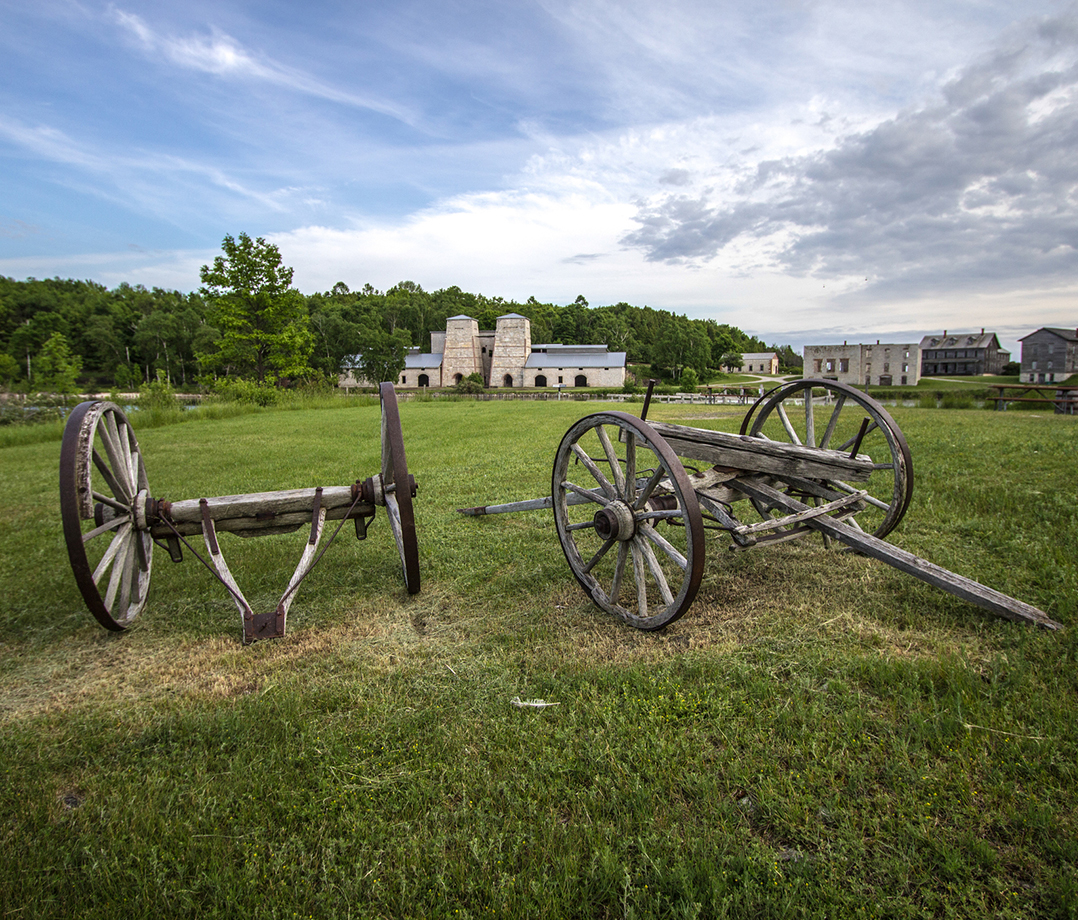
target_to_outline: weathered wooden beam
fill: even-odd
[[[648,422],[679,456],[748,472],[798,476],[808,479],[835,479],[850,482],[868,482],[874,470],[872,459],[862,454],[852,458],[847,453],[739,435],[659,422]]]
[[[826,516],[806,520],[806,525],[822,532],[864,554],[880,560],[910,575],[1003,618],[1029,623],[1053,630],[1062,629],[1062,625],[1037,608],[954,573],[847,524]],[[795,513],[812,508],[750,476],[732,481],[730,485],[750,497]]]
[[[209,513],[217,531],[260,533],[288,532],[310,522],[314,506],[316,488],[206,498]],[[176,530],[183,535],[202,533],[202,519],[199,499],[175,501],[169,505],[169,516]],[[354,500],[351,486],[323,487],[321,495],[321,507],[326,509],[326,520],[339,520],[348,516]],[[360,501],[351,512],[352,517],[373,515],[376,507],[371,503]],[[174,530],[162,522],[151,526],[151,535],[156,539],[171,536]]]

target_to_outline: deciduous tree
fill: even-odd
[[[220,332],[216,350],[200,355],[203,368],[254,377],[261,382],[269,376],[297,376],[306,373],[313,343],[309,329],[306,303],[302,294],[291,287],[293,269],[284,265],[278,248],[261,238],[253,240],[244,232],[236,239],[226,235],[222,244],[224,255],[216,257],[212,267],[203,265],[200,274],[203,285],[202,292],[209,304],[210,321]]]

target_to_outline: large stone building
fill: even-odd
[[[445,332],[431,332],[431,351],[423,354],[417,349],[410,350],[406,357],[406,365],[396,385],[403,388],[452,386],[474,373],[479,373],[487,387],[620,387],[625,383],[626,352],[609,352],[607,345],[532,344],[529,319],[514,312],[498,317],[495,331],[480,330],[475,319],[462,315],[448,318]],[[363,385],[350,370],[341,376],[340,385],[345,388]]]
[[[920,378],[920,346],[915,343],[881,343],[877,340],[875,344],[852,344],[805,346],[803,352],[804,361],[803,372],[805,378],[826,378],[852,385],[915,386]]]
[[[1032,383],[1046,383],[1059,382],[1078,372],[1078,328],[1043,327],[1019,340],[1022,348],[1021,355],[1020,381]]]
[[[940,335],[929,335],[924,337],[920,344],[922,360],[921,376],[951,376],[1002,375],[1003,368],[1010,360],[1010,352],[1001,349],[997,336],[993,333],[988,333],[982,328],[980,333],[949,334],[946,330]]]

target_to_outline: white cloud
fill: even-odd
[[[281,64],[266,56],[254,54],[229,35],[211,29],[208,35],[173,36],[160,34],[151,29],[141,17],[111,6],[110,12],[115,22],[133,36],[147,54],[162,55],[177,66],[214,75],[259,81],[330,101],[370,110],[395,119],[414,127],[418,120],[414,112],[397,103],[344,91],[317,79],[298,69]]]

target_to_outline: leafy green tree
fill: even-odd
[[[679,382],[679,389],[686,393],[694,391],[699,385],[699,379],[695,370],[691,367],[686,367],[681,374]]]
[[[735,371],[739,370],[744,362],[742,353],[730,351],[722,355],[721,360],[721,366],[725,368],[729,371]]]
[[[74,392],[76,379],[81,370],[82,360],[79,356],[73,354],[64,335],[56,332],[44,345],[36,358],[36,388],[66,394]]]
[[[244,232],[236,239],[226,235],[221,246],[225,255],[216,257],[212,267],[203,265],[200,274],[203,285],[201,292],[209,303],[209,320],[220,332],[216,350],[199,356],[204,369],[255,377],[260,383],[270,376],[299,376],[305,373],[314,342],[308,327],[307,305],[304,296],[291,287],[293,268],[283,266],[279,249],[262,238],[253,240]]]
[[[9,354],[0,351],[0,388],[5,390],[10,389],[13,382],[19,375],[20,371],[19,362]]]
[[[371,326],[360,330],[358,340],[360,351],[358,367],[361,377],[371,384],[377,384],[381,382],[396,382],[405,366],[405,357],[411,340],[407,329],[397,329],[390,333],[379,327]]]

